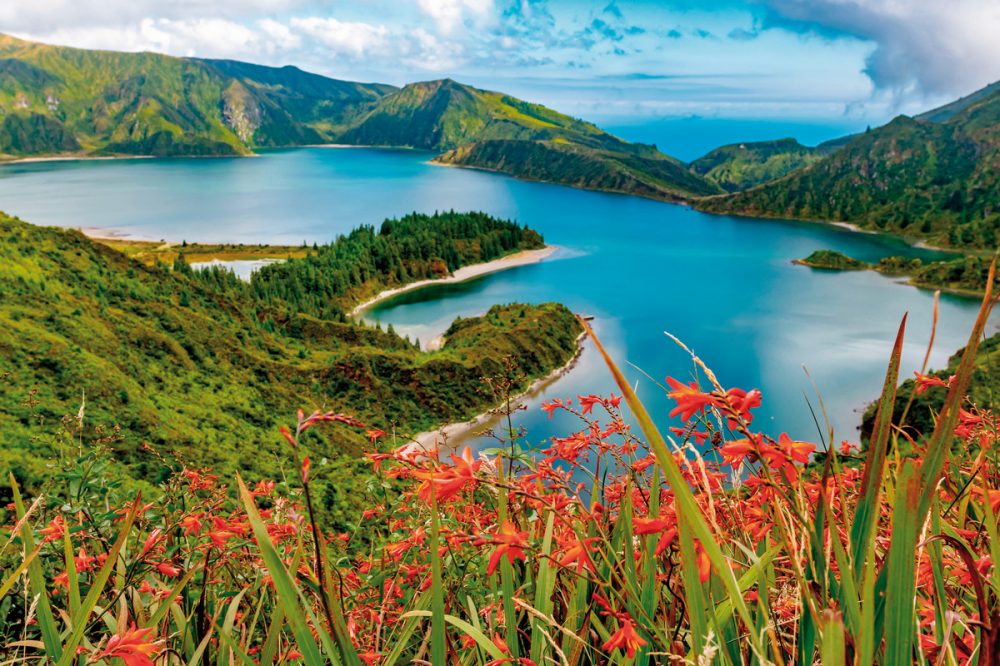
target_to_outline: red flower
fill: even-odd
[[[65,524],[61,516],[56,516],[48,525],[46,528],[39,530],[40,534],[45,535],[43,543],[54,541],[62,539],[65,528]]]
[[[815,451],[816,447],[814,444],[802,441],[796,441],[791,439],[786,433],[782,433],[779,438],[778,445],[779,450],[792,460],[804,464],[808,463],[810,455]]]
[[[595,573],[594,564],[589,554],[594,550],[593,542],[600,540],[595,537],[579,539],[572,532],[558,538],[561,554],[556,562],[559,566],[568,568],[574,566],[578,573],[585,569]]]
[[[609,640],[602,645],[602,649],[607,652],[610,652],[617,649],[625,650],[627,658],[632,659],[639,648],[648,644],[636,631],[633,623],[630,617],[626,616],[619,619],[620,627],[615,633],[610,636]]]
[[[946,388],[950,387],[953,376],[946,382],[940,378],[932,375],[923,375],[916,371],[914,373],[916,380],[916,386],[915,390],[916,394],[921,394],[933,387],[941,387]]]
[[[418,490],[419,497],[429,505],[435,497],[437,502],[443,502],[457,494],[468,484],[475,483],[476,479],[475,475],[482,463],[473,459],[470,447],[466,447],[461,457],[452,455],[453,467],[446,466],[424,471],[415,472],[414,476],[423,481]]]
[[[112,636],[103,650],[94,656],[94,660],[116,657],[120,658],[126,666],[154,666],[151,657],[155,657],[163,649],[161,641],[146,641],[147,637],[154,631],[153,627],[140,629],[133,625],[125,633]]]
[[[516,559],[525,560],[523,549],[527,544],[528,531],[517,531],[516,527],[510,522],[505,520],[492,539],[483,542],[496,544],[496,546],[489,560],[487,568],[487,575],[492,576],[502,557],[505,556],[512,565]]]
[[[719,407],[718,399],[710,394],[702,392],[694,381],[688,386],[671,377],[667,377],[666,381],[673,390],[668,393],[668,397],[676,401],[677,405],[669,414],[670,418],[680,415],[682,420],[688,420],[696,413],[707,407]]]

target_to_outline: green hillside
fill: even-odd
[[[306,73],[293,67],[273,68],[228,61],[215,61],[173,57],[149,53],[124,53],[77,49],[33,43],[0,34],[0,153],[18,156],[82,151],[101,154],[228,155],[246,154],[256,147],[294,145],[327,140],[348,118],[389,91],[392,86],[350,83]]]
[[[833,150],[821,146],[814,148],[801,145],[793,137],[771,141],[749,142],[728,145],[717,148],[689,164],[691,170],[717,184],[728,192],[744,190],[778,178],[816,162]]]
[[[579,324],[567,309],[557,304],[500,306],[452,331],[441,351],[424,353],[394,333],[314,314],[291,298],[299,287],[322,286],[325,276],[309,276],[327,252],[351,258],[347,270],[358,284],[399,280],[400,266],[417,276],[421,261],[383,257],[381,266],[367,271],[379,249],[407,245],[411,231],[445,240],[450,229],[454,247],[472,244],[484,228],[526,230],[491,218],[453,214],[448,218],[413,218],[394,242],[378,239],[392,232],[359,231],[364,242],[342,239],[281,271],[271,271],[264,284],[244,283],[220,270],[196,273],[179,260],[174,268],[140,263],[77,232],[36,227],[9,217],[0,217],[0,328],[0,373],[5,385],[0,397],[0,467],[13,470],[30,486],[45,477],[45,463],[65,450],[50,440],[35,438],[36,426],[76,414],[85,395],[84,428],[103,424],[115,450],[133,478],[148,479],[150,458],[141,448],[146,441],[157,450],[228,475],[238,468],[273,475],[281,470],[279,423],[288,423],[298,408],[342,411],[375,426],[410,434],[474,416],[492,405],[480,378],[504,373],[504,358],[511,355],[528,378],[539,377],[566,363],[575,354]],[[327,464],[355,469],[355,454],[366,439],[364,431],[343,426],[315,445]],[[327,475],[338,479],[339,489],[328,487],[324,502],[332,512],[348,511],[354,504],[343,494],[367,477],[350,471]],[[129,436],[118,442],[110,428],[116,424]],[[478,261],[479,255],[466,250],[459,261]],[[441,259],[428,257],[426,266],[434,267]]]
[[[890,232],[944,246],[990,248],[997,247],[1000,228],[1000,196],[998,178],[1000,171],[1000,90],[992,87],[948,110],[931,116],[943,118],[943,123],[900,116],[884,126],[855,137],[834,154],[771,183],[728,196],[706,199],[698,204],[706,211],[789,218],[849,221],[867,229]]]

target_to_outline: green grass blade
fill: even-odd
[[[29,580],[31,587],[38,596],[38,602],[36,610],[36,616],[46,653],[50,659],[59,659],[62,655],[62,646],[59,632],[53,616],[48,594],[44,573],[38,558],[31,558],[28,568]],[[14,499],[18,520],[23,519],[26,511],[19,487],[11,472],[9,479]],[[36,548],[31,530],[26,526],[21,531],[25,552],[31,552]]]
[[[300,602],[300,593],[291,576],[284,566],[280,557],[274,548],[266,528],[258,512],[253,498],[240,476],[236,475],[241,498],[256,539],[261,556],[274,584],[278,603],[282,606],[285,616],[295,638],[297,647],[308,665],[326,663],[310,629],[307,617],[315,626],[320,627],[312,612]],[[335,663],[339,663],[338,655],[332,653],[330,657]]]
[[[2,599],[13,586],[20,577],[39,553],[41,549],[41,545],[37,545],[34,549],[14,570],[0,586],[0,599]]]
[[[538,571],[535,590],[534,607],[543,615],[547,617],[552,614],[553,604],[552,595],[556,577],[555,568],[550,559],[552,547],[555,513],[549,510],[546,517],[546,526],[540,551],[538,555]],[[538,664],[542,663],[547,653],[548,640],[542,630],[542,620],[532,616],[531,625],[530,659]]]
[[[886,641],[885,664],[910,664],[913,657],[913,646],[916,632],[914,611],[915,583],[914,561],[916,548],[922,523],[910,519],[918,504],[920,487],[914,461],[908,458],[904,463],[898,479],[893,524],[893,529],[887,564],[887,581],[885,605],[889,611],[885,618],[885,635]]]
[[[824,612],[822,620],[822,638],[820,659],[822,666],[846,666],[846,651],[844,626],[840,614],[828,609]]]
[[[446,664],[446,637],[444,619],[444,595],[442,575],[442,565],[440,553],[440,519],[435,495],[431,492],[433,497],[431,517],[430,552],[432,573],[431,602],[432,625],[431,630],[431,658],[433,664]]]
[[[861,498],[857,505],[851,531],[851,550],[853,563],[862,562],[864,557],[869,556],[876,529],[879,513],[887,450],[897,389],[901,356],[907,318],[905,314],[900,324],[892,351],[881,395],[879,399],[872,433],[867,452],[862,481]],[[856,572],[860,574],[860,567],[856,567]]]
[[[471,624],[455,616],[446,614],[442,617],[444,622],[451,625],[474,640],[478,646],[494,659],[499,660],[506,660],[507,656],[479,629]],[[431,617],[433,620],[433,612],[424,610],[416,610],[405,613],[401,617],[403,618],[414,617]],[[431,661],[435,664],[445,664],[448,662],[443,661],[439,662]]]

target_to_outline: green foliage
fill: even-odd
[[[812,148],[801,145],[793,137],[779,140],[732,144],[716,148],[688,165],[691,170],[716,183],[728,192],[744,190],[778,178],[816,162],[831,150],[822,147]]]
[[[680,162],[657,151],[655,147],[625,142],[588,123],[500,93],[482,90],[447,79],[413,84],[383,98],[373,109],[340,137],[341,142],[368,145],[406,146],[445,152],[436,158],[438,162],[497,170],[519,177],[571,185],[582,188],[622,192],[669,199],[718,193],[720,188],[696,174],[689,172]]]
[[[486,317],[466,320],[440,351],[425,354],[398,336],[369,327],[301,313],[274,293],[295,293],[287,283],[297,283],[307,262],[288,270],[270,272],[263,283],[248,286],[224,270],[193,271],[180,259],[175,270],[141,264],[74,231],[35,227],[4,216],[0,220],[0,327],[0,374],[6,384],[0,399],[0,429],[6,445],[0,453],[0,468],[16,470],[20,480],[33,488],[46,474],[46,461],[63,456],[65,445],[33,436],[31,427],[77,413],[85,394],[87,422],[114,423],[131,436],[113,446],[132,478],[156,481],[144,444],[198,467],[213,466],[222,474],[245,468],[257,474],[280,475],[278,417],[300,408],[344,411],[382,429],[410,435],[448,422],[466,420],[492,406],[479,380],[503,367],[504,356],[513,356],[529,380],[564,364],[575,352],[579,328],[570,312],[556,304],[496,306]],[[318,465],[338,483],[318,486],[318,503],[339,525],[353,516],[368,477],[354,457],[366,440],[364,434],[342,426],[312,444]],[[399,241],[384,247],[405,247],[410,234],[441,249],[446,241],[432,233],[433,218],[408,217],[382,226]],[[541,238],[523,228],[471,214],[468,222],[518,230],[520,240]],[[474,261],[472,234],[454,242],[457,260]],[[317,261],[353,246],[340,241],[317,251]],[[464,216],[449,214],[453,227],[439,219],[440,229],[461,226]],[[275,290],[266,300],[254,295],[263,288]]]
[[[787,218],[850,221],[864,228],[927,240],[940,246],[993,248],[1000,239],[1000,198],[996,166],[1000,157],[1000,91],[991,87],[945,112],[921,120],[900,116],[887,125],[855,137],[834,154],[771,183],[725,197],[707,199],[698,204],[707,211]],[[942,118],[940,124],[929,118]]]

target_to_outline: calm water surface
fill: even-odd
[[[483,313],[492,303],[561,301],[578,312],[596,316],[595,328],[665,427],[671,405],[656,385],[666,375],[689,379],[694,371],[690,358],[663,333],[677,335],[713,368],[723,385],[763,389],[765,398],[757,419],[766,431],[816,439],[817,431],[805,399],[817,404],[804,367],[819,387],[839,440],[856,438],[857,410],[878,394],[896,327],[905,312],[911,313],[902,374],[908,375],[919,365],[930,332],[932,295],[871,272],[831,273],[793,265],[790,261],[826,247],[869,261],[891,254],[931,256],[899,242],[824,225],[708,216],[683,207],[625,196],[587,192],[474,171],[429,165],[429,154],[411,151],[318,148],[271,152],[252,159],[136,160],[21,164],[0,167],[0,208],[34,223],[76,227],[149,239],[257,243],[325,242],[357,225],[412,211],[479,209],[527,223],[562,249],[549,260],[456,285],[440,285],[404,295],[369,312],[369,316],[423,341],[441,334],[454,317]],[[612,382],[589,345],[574,370],[532,397],[521,419],[533,441],[568,432],[577,424],[558,417],[550,422],[536,407],[546,399],[612,391]],[[951,352],[963,345],[978,306],[973,300],[944,296],[933,365],[941,366]]]

